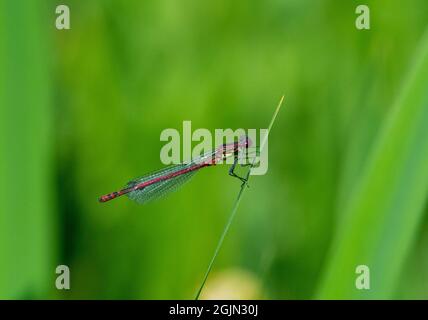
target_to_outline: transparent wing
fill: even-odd
[[[166,180],[153,184],[142,189],[133,191],[128,194],[128,197],[132,200],[140,204],[144,204],[162,197],[167,194],[174,191],[190,179],[197,171],[193,171],[167,180]]]
[[[132,191],[127,194],[130,199],[140,204],[144,204],[151,201],[159,198],[169,193],[174,191],[190,179],[198,170],[194,170],[169,179],[159,181],[143,188]],[[183,164],[173,165],[141,177],[135,179],[129,182],[126,187],[133,187],[139,184],[161,177],[168,175],[210,160],[215,156],[215,150],[208,153],[189,163]],[[245,150],[247,151],[244,155],[240,155],[240,157],[245,157],[247,162],[246,163],[257,155],[256,150]]]
[[[159,181],[143,188],[132,191],[127,194],[130,199],[140,204],[143,204],[161,197],[170,192],[175,190],[186,182],[195,174],[197,170],[194,170],[169,179]],[[192,163],[172,165],[157,171],[151,173],[128,182],[125,188],[131,188],[139,184],[161,177],[167,176],[176,172],[195,166],[195,162],[190,162]]]

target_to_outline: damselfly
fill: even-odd
[[[130,199],[142,204],[160,197],[176,189],[187,181],[200,169],[221,163],[228,158],[233,157],[233,163],[229,170],[229,175],[239,179],[244,183],[246,179],[236,174],[235,169],[238,162],[243,166],[251,165],[255,162],[248,162],[248,157],[257,155],[257,150],[251,151],[249,150],[252,144],[250,138],[246,136],[242,136],[239,140],[231,143],[221,145],[212,151],[206,153],[186,163],[174,165],[165,168],[130,181],[123,189],[104,195],[99,198],[99,202],[106,202],[126,194]]]

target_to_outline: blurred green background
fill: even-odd
[[[371,30],[357,30],[355,9],[360,1],[306,0],[227,1],[167,0],[16,1],[0,0],[0,298],[15,299],[109,299],[193,299],[239,191],[239,181],[228,177],[225,165],[204,170],[180,190],[162,200],[141,207],[125,198],[100,205],[96,199],[102,194],[115,190],[132,178],[161,167],[159,133],[166,128],[181,129],[183,120],[192,120],[192,128],[266,128],[282,93],[287,97],[269,138],[269,173],[253,177],[203,292],[202,298],[308,299],[313,298],[428,298],[428,224],[425,205],[428,188],[428,39],[423,36],[428,23],[427,1],[369,0]],[[71,291],[60,291],[55,289],[55,267],[63,263],[71,267]],[[371,290],[355,290],[355,267],[361,263],[370,266]],[[66,3],[71,9],[71,30],[55,29],[55,7]]]

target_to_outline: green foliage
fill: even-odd
[[[97,200],[100,195],[115,190],[134,177],[162,167],[159,158],[161,131],[166,128],[181,128],[183,120],[192,120],[192,128],[264,128],[279,95],[286,94],[286,104],[269,139],[269,172],[264,176],[253,178],[212,271],[213,280],[220,272],[238,268],[263,285],[258,295],[265,298],[381,298],[394,296],[427,298],[427,284],[418,280],[428,278],[428,268],[419,265],[426,248],[427,222],[422,213],[426,191],[426,100],[427,66],[422,53],[412,61],[426,26],[427,1],[371,1],[371,30],[358,31],[355,27],[355,1],[227,1],[115,0],[68,1],[71,11],[71,31],[54,29],[56,1],[49,0],[40,5],[27,1],[0,1],[0,204],[0,298],[192,298],[197,290],[241,184],[228,176],[226,167],[209,168],[197,174],[189,184],[163,200],[140,207],[124,198],[100,205]],[[372,266],[372,291],[354,292],[355,264],[366,263]],[[59,294],[54,288],[55,265],[70,265],[72,290]],[[209,278],[204,293],[213,288]],[[404,80],[410,64],[414,71]],[[417,272],[410,282],[405,276]],[[405,88],[396,100],[404,81]]]
[[[374,146],[372,156],[353,193],[343,221],[333,242],[332,255],[327,266],[325,279],[320,294],[321,298],[349,299],[354,298],[391,298],[399,273],[420,225],[423,211],[428,192],[428,125],[428,93],[427,89],[428,77],[428,34],[422,41],[420,49],[413,62],[413,67],[395,106],[379,134],[379,140]],[[356,265],[369,265],[373,285],[370,291],[358,290],[354,285]]]
[[[42,10],[43,6],[29,1],[26,6],[17,1],[0,1],[0,92],[0,204],[0,298],[39,298],[44,296],[52,284],[54,269],[51,263],[56,241],[53,237],[53,227],[56,221],[51,211],[54,205],[52,156],[53,137],[52,124],[53,112],[50,99],[49,36],[49,29],[43,24],[46,20]]]

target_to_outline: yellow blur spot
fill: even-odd
[[[214,300],[218,299],[229,300],[245,300],[262,299],[262,287],[258,278],[250,272],[242,269],[234,268],[214,274],[209,278],[203,291],[201,297],[202,300]]]

